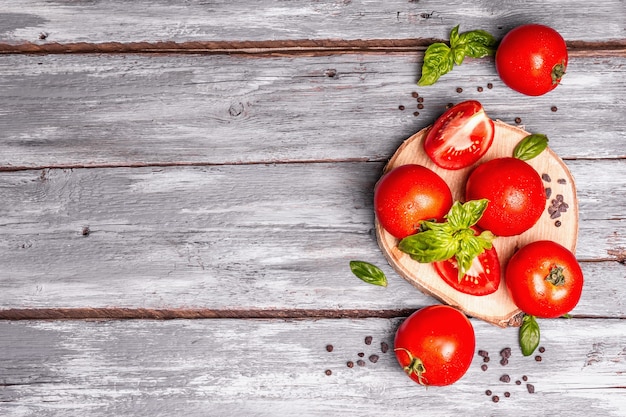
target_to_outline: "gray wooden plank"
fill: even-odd
[[[438,416],[477,414],[500,416],[545,416],[564,415],[579,417],[591,415],[622,416],[626,413],[623,378],[626,371],[626,320],[541,320],[543,353],[541,362],[522,356],[517,346],[517,329],[501,329],[473,319],[477,348],[487,350],[491,359],[487,371],[481,371],[482,358],[476,355],[466,375],[455,384],[447,387],[420,388],[404,374],[393,356],[393,335],[401,319],[363,319],[359,320],[233,320],[0,322],[0,382],[0,413],[4,416],[108,416],[113,415],[154,416],[229,416],[233,415],[262,416],[316,416],[331,415],[354,416],[408,415],[419,409],[421,415]],[[499,365],[499,351],[506,347],[513,348],[508,366]],[[357,362],[359,352],[364,352],[365,366],[346,367],[347,360]],[[496,404],[485,393],[486,389],[501,398]],[[511,383],[499,382],[504,373],[510,376]],[[380,357],[375,364],[367,359],[373,353]],[[381,350],[381,341],[391,346],[385,354]],[[534,385],[534,395],[527,392],[526,383]],[[365,345],[365,336],[373,336],[372,345]],[[333,352],[326,351],[326,344],[333,344]]]
[[[1,212],[0,265],[4,266],[0,287],[0,305],[4,308],[119,307],[144,308],[275,309],[393,309],[418,307],[432,300],[406,284],[387,266],[373,234],[373,187],[382,169],[383,163],[339,163],[136,168],[53,170],[6,172],[0,174]],[[581,202],[578,253],[588,280],[588,288],[575,314],[624,318],[626,311],[622,301],[625,297],[623,256],[626,243],[623,233],[626,166],[621,160],[569,161]],[[364,284],[350,273],[348,263],[351,259],[367,260],[383,267],[391,280],[387,290]]]
[[[485,29],[499,37],[517,25],[533,22],[547,24],[557,28],[567,40],[601,41],[623,39],[625,14],[623,1],[613,0],[591,3],[580,0],[568,2],[567,7],[557,0],[545,1],[525,1],[521,7],[518,2],[466,1],[459,0],[427,2],[396,0],[368,2],[345,1],[313,2],[302,0],[276,3],[271,1],[255,2],[253,7],[246,1],[154,1],[144,0],[129,2],[118,0],[103,2],[81,1],[53,1],[31,0],[16,2],[4,0],[0,4],[0,42],[14,43],[29,42],[97,42],[222,41],[288,39],[368,39],[447,38],[450,29],[459,23],[464,30]],[[42,33],[47,35],[46,39],[39,39]]]
[[[447,104],[470,99],[480,99],[491,117],[513,124],[518,116],[526,130],[548,134],[553,149],[563,158],[623,158],[626,122],[623,116],[626,93],[626,57],[574,58],[562,86],[542,97],[525,97],[505,87],[498,79],[491,60],[469,60],[433,86],[418,89],[415,85],[420,57],[409,55],[352,55],[287,58],[252,58],[196,55],[190,56],[98,55],[50,56],[3,56],[0,62],[0,132],[0,167],[8,169],[28,167],[169,164],[211,164],[335,160],[386,160],[406,138],[429,124],[444,111]],[[411,93],[418,92],[424,99],[422,110]]]

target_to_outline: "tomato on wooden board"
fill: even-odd
[[[556,242],[548,240],[541,240],[532,242],[518,250],[510,259],[507,265],[505,278],[507,289],[516,305],[525,313],[542,318],[553,318],[562,316],[570,312],[577,304],[581,296],[584,280],[582,271],[573,253],[569,250]]]
[[[457,104],[446,111],[435,122],[425,137],[424,144],[425,151],[432,161],[441,168],[454,170],[464,168],[477,162],[489,149],[494,139],[494,122],[487,116],[481,103],[473,100],[469,100]]]
[[[472,324],[463,313],[452,307],[444,305],[432,305],[421,309],[413,313],[401,324],[396,332],[394,343],[394,350],[399,363],[410,378],[422,385],[442,386],[451,384],[459,380],[467,371],[472,361],[475,347],[475,334]]]
[[[503,37],[496,52],[495,61],[497,72],[504,83],[512,89],[526,95],[533,96],[542,95],[554,89],[560,82],[566,70],[568,62],[568,55],[566,43],[557,31],[547,26],[536,24],[528,24],[514,28]]]
[[[431,170],[423,166],[415,164],[410,164],[397,167],[385,174],[376,185],[374,193],[374,209],[378,220],[384,229],[395,237],[401,239],[419,231],[420,221],[433,219],[441,221],[452,205],[452,195],[449,187],[441,177]]]
[[[488,199],[489,203],[483,215],[477,224],[480,228],[491,231],[497,236],[512,236],[520,234],[531,228],[538,221],[546,206],[546,193],[541,178],[534,168],[527,163],[519,159],[511,157],[504,157],[491,160],[480,165],[470,173],[466,185],[466,200]]]
[[[434,263],[435,269],[441,278],[450,286],[463,293],[476,296],[482,296],[494,293],[499,287],[501,279],[501,273],[499,260],[495,246],[474,258],[470,269],[459,281],[458,274],[458,269],[456,259],[452,258],[445,261],[439,261]]]

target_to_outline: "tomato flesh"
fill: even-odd
[[[489,203],[482,217],[477,224],[480,228],[490,231],[498,236],[511,236],[520,234],[534,226],[541,216],[546,206],[546,194],[541,178],[534,168],[524,161],[510,157],[493,159],[478,166],[469,176],[466,185],[466,200],[488,199]]]
[[[517,251],[510,259],[507,265],[505,277],[507,289],[514,303],[525,313],[542,318],[553,318],[562,316],[570,312],[577,304],[581,297],[584,279],[582,271],[573,253],[569,250],[556,242],[547,240],[533,241]]]
[[[475,346],[475,334],[472,324],[463,313],[452,307],[444,305],[432,305],[421,309],[413,313],[401,324],[396,332],[394,343],[394,349],[398,362],[412,380],[422,385],[446,386],[459,380],[468,370],[473,358]]]
[[[494,123],[487,115],[482,106],[478,101],[471,100],[462,102],[452,107],[436,120],[424,139],[424,148],[426,153],[435,164],[441,168],[455,170],[467,167],[477,162],[487,151],[493,142],[494,134]]]
[[[434,262],[434,266],[438,274],[448,285],[463,293],[476,296],[482,296],[494,293],[499,287],[501,279],[501,274],[500,265],[496,249],[494,247],[485,251],[474,259],[470,269],[459,281],[458,276],[458,266],[454,257],[445,261]]]
[[[536,24],[527,24],[515,28],[506,34],[501,41],[497,50],[495,60],[497,72],[504,83],[512,89],[526,95],[533,96],[543,95],[557,87],[565,73],[568,62],[567,46],[561,35],[555,30],[547,26]]]
[[[420,223],[424,220],[433,220],[441,221],[452,205],[452,195],[449,187],[441,177],[431,170],[423,166],[415,164],[409,164],[397,167],[385,174],[376,185],[374,193],[374,208],[377,219],[385,230],[397,238],[401,239],[419,231]]]

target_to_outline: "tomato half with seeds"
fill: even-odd
[[[487,116],[481,103],[473,100],[469,100],[457,104],[449,109],[440,116],[429,130],[424,140],[424,148],[426,153],[437,166],[446,169],[455,170],[467,167],[477,162],[489,150],[494,138],[494,122]]]
[[[557,87],[566,71],[568,60],[567,46],[561,35],[555,30],[547,26],[538,24],[526,24],[513,29],[504,36],[500,43],[496,52],[495,63],[498,74],[504,83],[512,89],[526,95],[533,96],[543,95]]]
[[[464,314],[455,308],[445,305],[432,305],[421,309],[413,313],[401,324],[396,332],[394,343],[394,349],[396,357],[400,365],[410,378],[421,385],[443,386],[452,384],[460,379],[468,370],[473,358],[475,346],[475,334],[472,324]]]
[[[534,168],[526,162],[512,157],[505,157],[491,160],[480,165],[471,172],[466,183],[466,200],[474,200],[485,199],[489,200],[488,205],[477,225],[484,230],[489,230],[497,236],[513,236],[523,233],[535,225],[541,216],[546,206],[546,196],[544,186],[541,178]]]
[[[501,279],[501,273],[499,260],[495,246],[475,257],[470,268],[464,276],[459,280],[458,275],[458,265],[454,257],[445,261],[439,261],[434,263],[435,269],[441,278],[449,285],[455,289],[463,293],[475,296],[482,296],[494,293],[499,287]]]
[[[419,231],[420,223],[424,220],[434,220],[441,221],[450,209],[453,203],[450,189],[446,182],[435,172],[421,165],[413,164],[407,164],[394,168],[383,176],[376,185],[374,193],[374,208],[377,219],[385,230],[398,239],[402,239]]]
[[[518,250],[510,259],[507,265],[505,279],[507,288],[515,304],[525,313],[542,318],[553,318],[562,316],[568,313],[577,305],[582,293],[584,277],[579,264],[571,251],[558,243],[548,240],[541,240],[532,242]]]

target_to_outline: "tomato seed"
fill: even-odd
[[[366,345],[371,345],[373,339],[372,336],[367,336],[364,341]]]
[[[357,363],[357,365],[361,366],[365,366],[366,362],[365,364],[365,361],[361,360],[358,360]]]
[[[398,109],[399,107],[399,111],[400,109],[401,111],[405,110],[405,106],[403,105],[399,105]]]
[[[329,352],[332,352],[334,348],[333,345],[330,344],[326,346],[326,350]]]
[[[500,381],[506,383],[510,382],[511,378],[510,377],[508,374],[505,374],[500,377]]]
[[[383,353],[387,353],[387,352],[389,348],[388,344],[384,342],[381,342],[381,352]]]
[[[348,361],[347,363],[347,367],[352,368],[353,368],[354,364],[352,361]]]
[[[526,387],[527,387],[527,391],[532,394],[533,393],[535,392],[535,388],[534,385],[530,384],[527,384]]]
[[[379,356],[374,354],[372,355],[370,355],[368,359],[369,359],[370,362],[375,363],[379,360]]]
[[[328,377],[329,376],[332,374],[332,371],[330,370],[326,370],[325,373]]]

